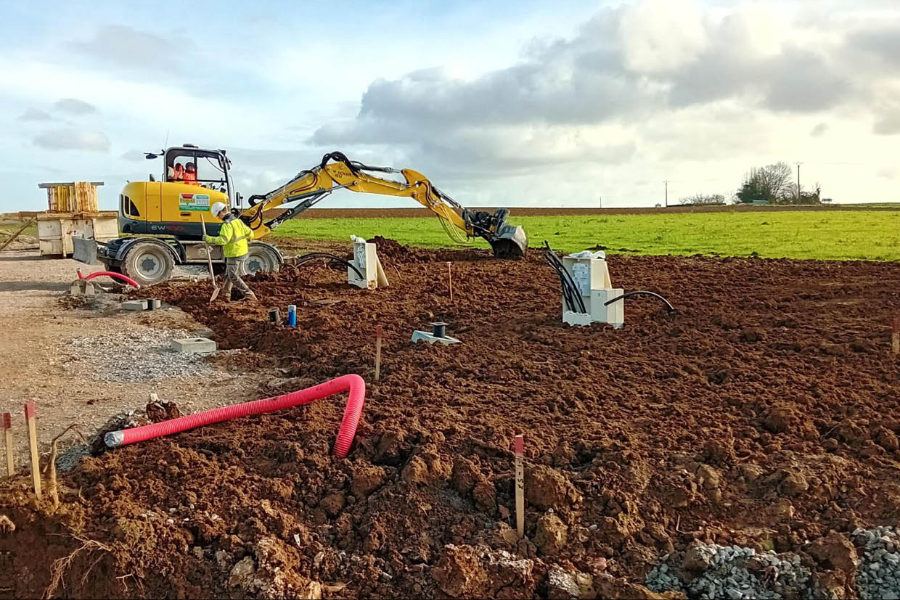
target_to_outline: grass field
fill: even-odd
[[[652,255],[667,254],[683,255],[714,254],[729,256],[747,256],[755,253],[763,258],[900,260],[900,211],[838,211],[804,212],[798,211],[691,214],[526,216],[512,217],[511,222],[524,227],[529,235],[529,246],[537,247],[547,240],[555,250],[570,252],[601,245],[610,251]],[[301,218],[286,223],[272,233],[273,237],[302,237],[316,239],[348,239],[351,234],[369,237],[380,235],[408,244],[426,247],[443,247],[452,245],[436,218],[393,218],[305,219]],[[473,246],[487,248],[487,244],[479,239]]]
[[[11,235],[18,231],[22,225],[24,221],[12,220],[0,220],[0,245]],[[38,233],[37,223],[33,223],[22,232],[23,236],[37,237]]]

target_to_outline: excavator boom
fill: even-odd
[[[242,212],[241,217],[254,231],[254,237],[260,238],[285,221],[297,216],[337,189],[346,189],[353,192],[412,198],[433,212],[441,221],[448,234],[457,241],[463,241],[467,238],[481,237],[491,245],[495,256],[502,258],[519,258],[527,251],[527,237],[523,229],[506,223],[508,209],[499,209],[494,213],[467,209],[433,186],[423,174],[410,169],[399,170],[389,167],[376,167],[349,160],[343,153],[333,152],[325,155],[318,166],[300,172],[286,184],[266,194],[250,196],[249,201],[252,207]],[[265,212],[294,202],[298,203],[266,222]],[[379,177],[372,173],[400,173],[405,181],[401,182]]]

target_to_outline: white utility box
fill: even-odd
[[[352,285],[369,290],[388,286],[388,281],[378,258],[376,250],[376,244],[367,242],[363,239],[354,235],[351,239],[353,247],[353,257],[352,264],[363,274],[361,278],[353,268],[348,267],[348,282]]]
[[[594,252],[584,251],[563,257],[562,262],[565,269],[571,276],[587,312],[581,313],[568,310],[564,298],[562,299],[563,321],[570,325],[589,325],[594,322],[607,323],[616,328],[622,327],[624,323],[624,305],[622,299],[606,306],[606,302],[623,295],[624,289],[613,288],[604,252],[600,251]]]

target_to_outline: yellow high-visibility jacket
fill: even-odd
[[[248,253],[248,240],[253,239],[253,232],[245,223],[238,218],[232,216],[226,219],[221,228],[219,236],[204,236],[205,243],[224,246],[224,256],[227,258],[232,258],[244,256]]]

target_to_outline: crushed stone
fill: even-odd
[[[171,340],[192,336],[188,332],[148,329],[140,331],[111,332],[89,337],[73,338],[65,349],[70,368],[78,369],[80,364],[91,365],[94,380],[109,382],[145,382],[168,378],[202,375],[212,371],[202,355],[174,351],[170,346]]]

